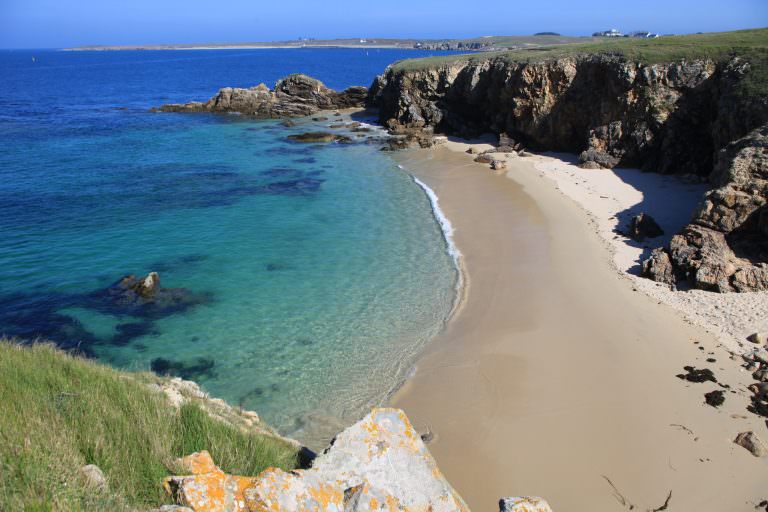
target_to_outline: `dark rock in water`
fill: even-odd
[[[140,279],[133,275],[128,275],[105,289],[94,292],[84,298],[84,306],[110,314],[157,318],[184,311],[195,305],[209,301],[210,297],[204,294],[195,294],[184,288],[162,288],[159,284],[159,276],[153,272]]]
[[[328,121],[328,118],[326,117],[315,117],[311,119],[316,122],[323,122]]]
[[[266,266],[266,270],[271,272],[278,271],[286,270],[290,268],[288,265],[281,263],[268,263]]]
[[[295,127],[296,125],[297,124],[293,121],[289,119],[283,120],[280,124],[285,127]]]
[[[724,395],[724,391],[720,390],[716,390],[705,394],[705,400],[707,404],[714,407],[718,407],[724,403],[725,399]]]
[[[641,275],[650,279],[673,286],[676,284],[675,272],[668,252],[662,248],[657,248],[652,251],[651,256],[642,262],[642,268]]]
[[[717,381],[712,370],[708,369],[697,369],[691,366],[685,366],[686,374],[678,374],[677,377],[683,380],[686,380],[690,382],[701,383],[709,381],[717,383]]]
[[[654,238],[663,235],[663,231],[656,221],[649,215],[644,213],[640,213],[631,219],[629,229],[629,235],[636,241],[641,242],[647,238]]]
[[[271,91],[264,83],[248,89],[238,88],[223,88],[212,98],[206,102],[192,102],[185,104],[168,104],[152,110],[164,112],[236,112],[261,118],[303,117],[315,114],[322,110],[363,107],[368,89],[364,87],[351,87],[339,93],[328,88],[320,81],[302,74],[294,74],[279,81]]]
[[[120,346],[129,344],[128,343],[132,340],[139,337],[154,333],[153,324],[152,322],[132,322],[134,323],[120,324],[117,327],[117,333],[110,341],[111,344]]]
[[[151,361],[151,370],[160,375],[166,375],[177,376],[187,380],[194,380],[202,376],[212,377],[215,375],[213,371],[215,364],[214,360],[209,358],[200,357],[191,362],[187,362],[175,361],[163,358],[156,358]]]
[[[316,178],[307,177],[299,179],[282,181],[269,184],[262,187],[262,192],[275,195],[308,195],[319,191],[322,184],[325,180]]]
[[[288,140],[305,143],[324,143],[341,141],[348,138],[343,136],[325,132],[309,132],[300,134],[292,135],[287,137]]]

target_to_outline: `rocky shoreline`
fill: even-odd
[[[677,174],[712,183],[713,187],[691,222],[667,247],[659,249],[646,264],[646,276],[673,286],[683,284],[718,292],[768,291],[768,169],[764,153],[768,116],[768,96],[744,93],[745,82],[757,69],[745,58],[682,60],[647,65],[618,55],[586,54],[531,62],[492,57],[413,69],[392,66],[373,82],[367,103],[380,109],[380,122],[394,132],[426,129],[468,138],[490,132],[518,141],[531,149],[578,153],[584,168],[631,166],[667,174]]]

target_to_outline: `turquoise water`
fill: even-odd
[[[7,151],[0,155],[0,332],[29,339],[40,336],[122,368],[144,371],[154,366],[197,381],[213,395],[254,410],[283,432],[318,444],[387,396],[407,375],[423,345],[441,329],[453,305],[458,276],[426,193],[375,144],[303,145],[286,141],[287,135],[324,127],[328,123],[303,120],[296,128],[236,116],[152,114],[146,108],[164,102],[206,98],[220,85],[241,85],[242,76],[209,77],[227,66],[228,52],[185,52],[182,66],[175,59],[180,52],[152,52],[152,57],[116,53],[94,56],[56,53],[43,71],[29,64],[23,51],[1,55],[0,133]],[[107,305],[99,292],[124,275],[159,271],[162,286],[187,289],[185,304],[168,312],[127,311]],[[274,59],[322,60],[322,69],[331,76],[336,65],[348,83],[328,83],[336,88],[371,81],[370,63],[351,71],[349,53],[282,51],[251,51],[247,59],[265,60],[261,79],[258,62],[245,65],[252,83],[273,80]],[[156,83],[146,68],[155,64],[165,83]],[[401,58],[396,51],[380,60]]]

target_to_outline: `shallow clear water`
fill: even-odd
[[[205,114],[151,114],[146,109],[162,103],[207,98],[224,85],[249,86],[298,71],[310,73],[336,88],[367,83],[390,62],[422,53],[387,50],[229,50],[120,53],[0,52],[0,224],[0,332],[30,339],[40,335],[123,368],[143,370],[162,357],[174,372],[197,381],[212,394],[255,410],[284,432],[312,442],[327,437],[381,399],[406,376],[423,344],[439,331],[453,304],[457,274],[425,192],[374,145],[304,145],[287,142],[285,136],[323,125],[306,119],[293,129],[275,122]],[[159,271],[163,286],[186,289],[184,304],[163,313],[131,312],[110,307],[98,293],[126,273],[143,274]]]

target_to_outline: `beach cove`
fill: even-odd
[[[748,510],[761,500],[768,471],[766,464],[732,442],[738,432],[763,429],[764,420],[747,412],[749,379],[715,337],[685,321],[679,313],[644,294],[616,271],[612,255],[585,210],[566,198],[537,168],[553,158],[513,159],[507,174],[493,173],[462,152],[471,146],[483,149],[483,145],[449,142],[448,147],[397,154],[396,159],[405,169],[434,190],[452,227],[466,274],[466,299],[444,332],[429,344],[413,376],[390,401],[405,410],[416,427],[435,436],[430,448],[444,473],[473,510],[492,509],[495,496],[525,493],[546,496],[553,509],[598,510],[660,509],[667,499],[677,510]],[[729,385],[723,406],[716,409],[705,403],[703,394],[719,388],[715,383],[689,383],[676,377],[687,365],[711,368],[720,382]]]

